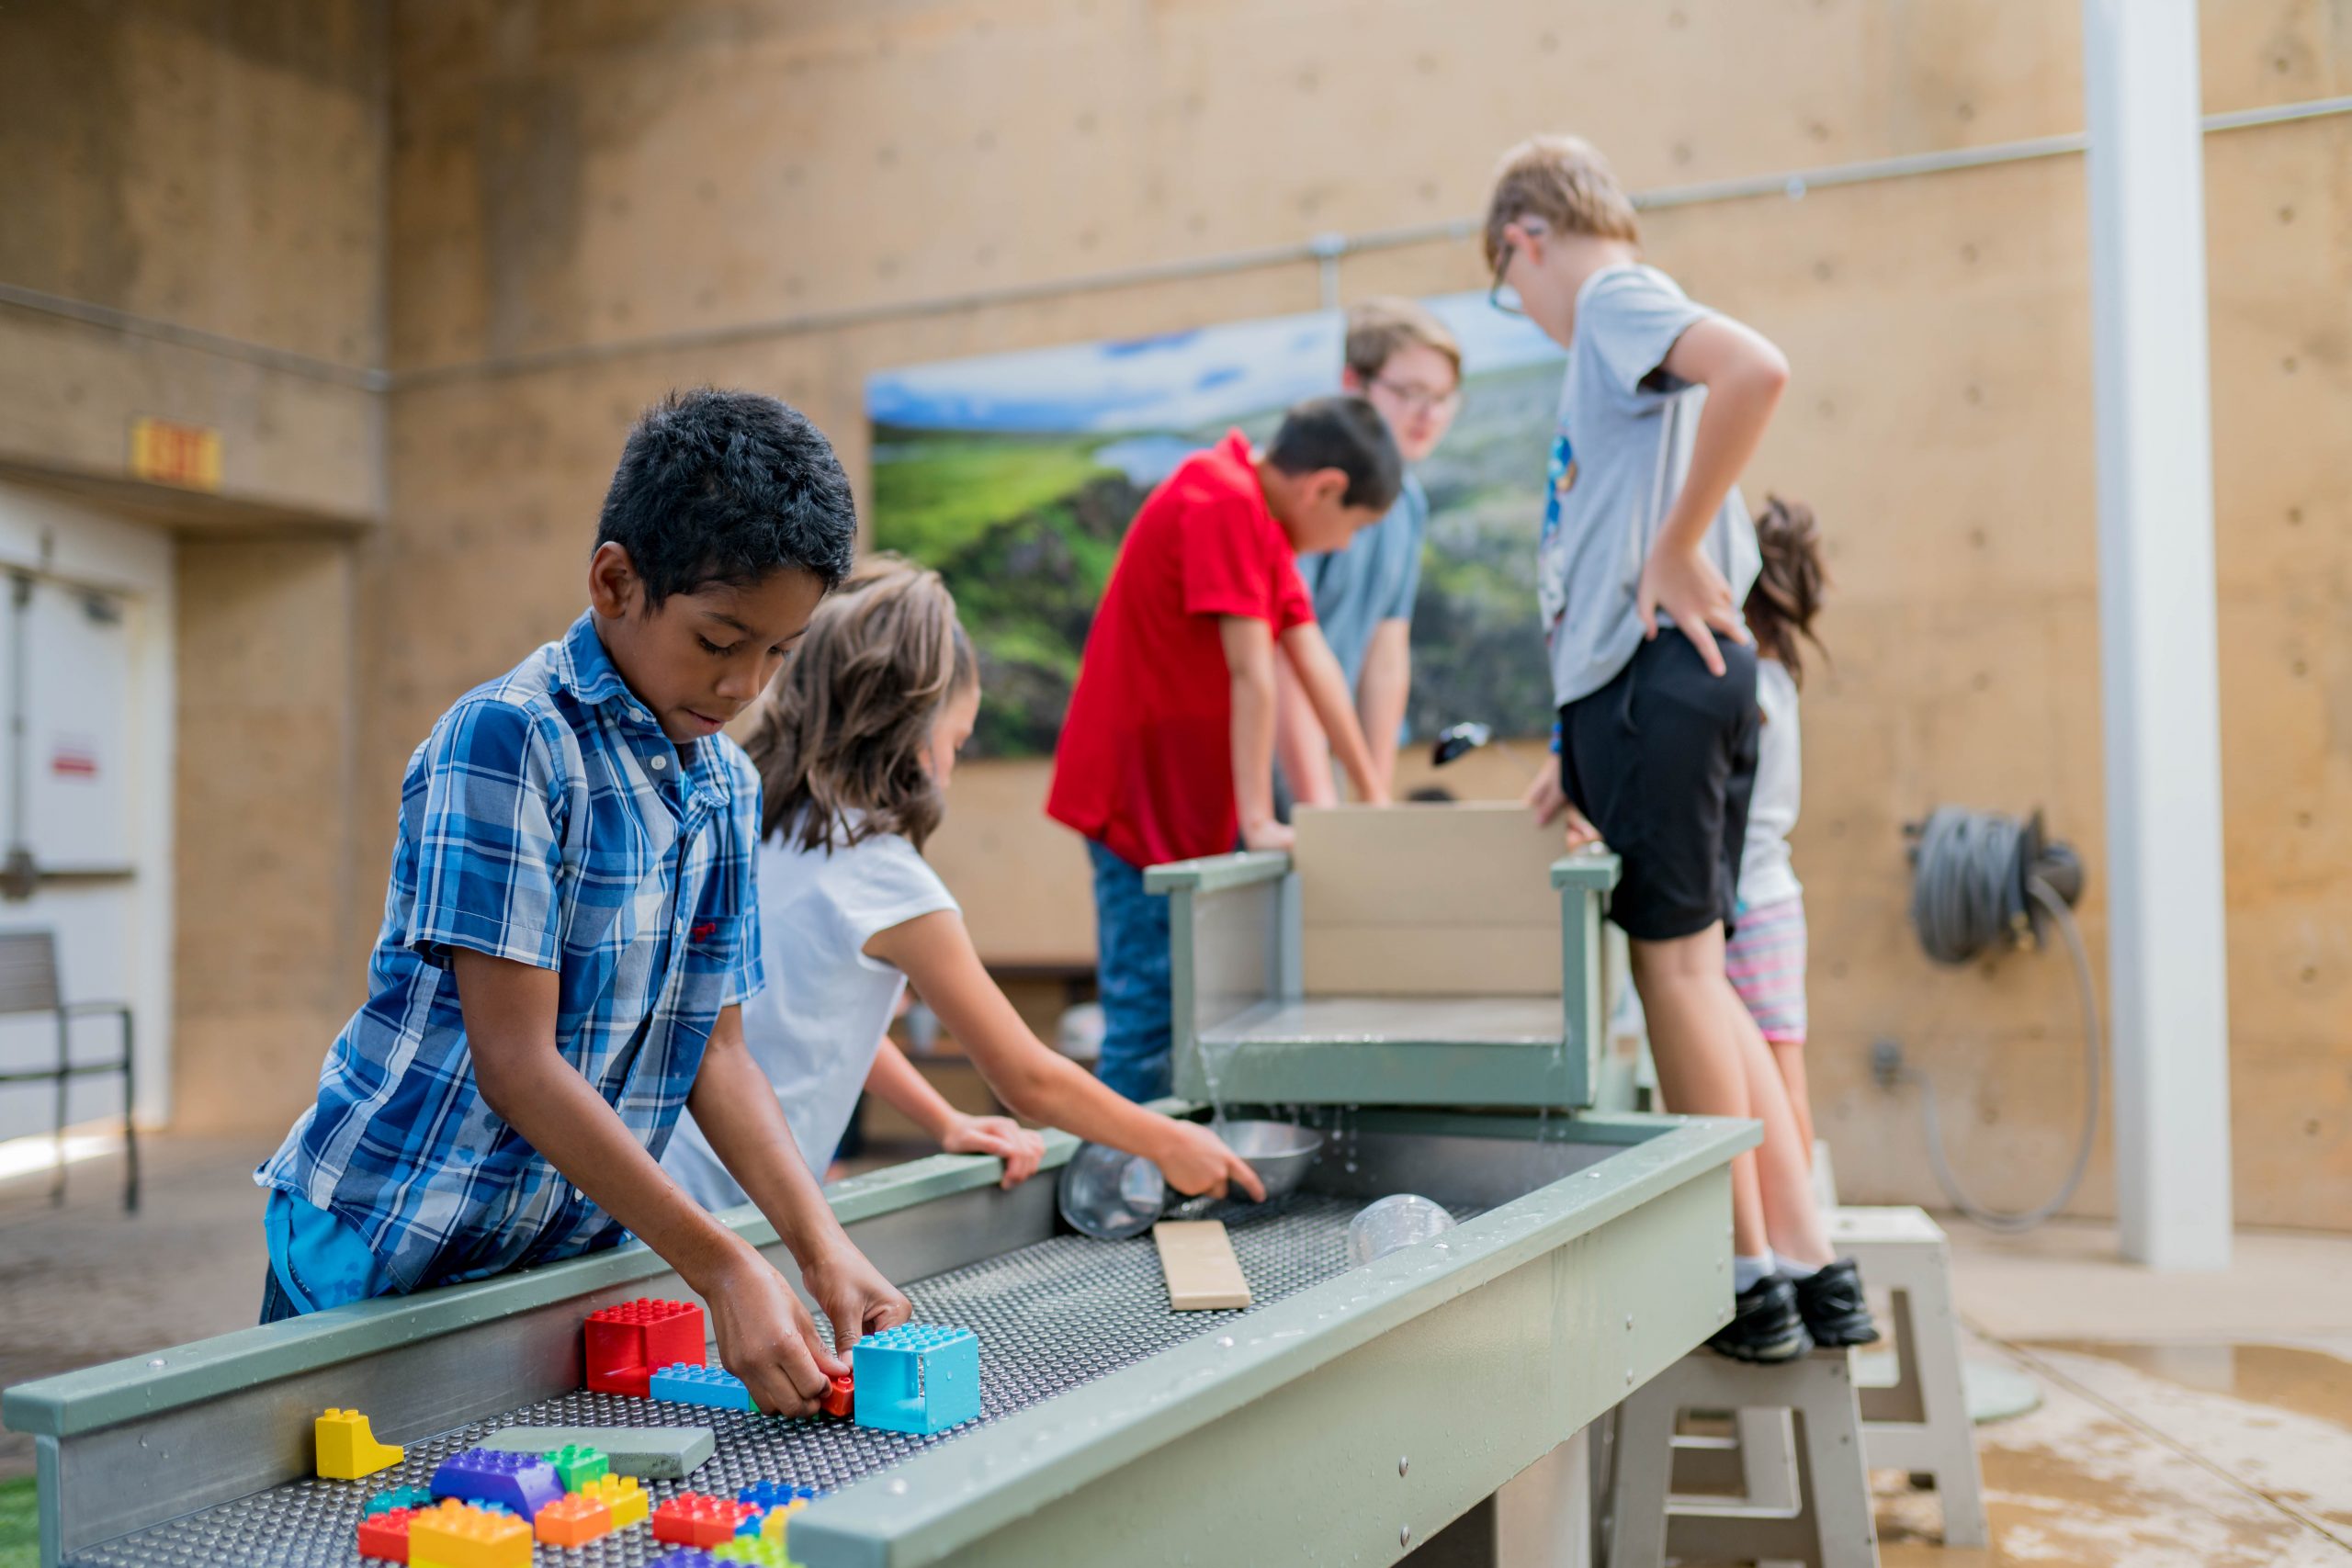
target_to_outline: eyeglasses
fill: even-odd
[[[1527,313],[1515,290],[1510,289],[1506,280],[1512,263],[1518,254],[1516,248],[1506,243],[1504,254],[1497,268],[1488,297],[1489,306],[1501,313],[1523,318]],[[1514,221],[1529,237],[1539,237],[1548,232],[1548,228],[1539,219],[1522,218]]]
[[[1461,405],[1462,392],[1458,387],[1441,393],[1426,388],[1392,381],[1384,378],[1375,378],[1370,385],[1379,388],[1394,398],[1410,413],[1452,412]]]

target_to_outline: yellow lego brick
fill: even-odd
[[[650,1502],[639,1480],[634,1477],[606,1474],[577,1489],[576,1495],[603,1502],[610,1511],[616,1531],[645,1521],[650,1517]]]
[[[531,1568],[533,1536],[531,1526],[514,1516],[489,1512],[452,1498],[412,1516],[409,1528],[409,1568]]]
[[[798,1498],[780,1506],[769,1510],[762,1517],[761,1534],[781,1543],[786,1540],[790,1517],[808,1505],[806,1498]]]
[[[330,1407],[313,1422],[318,1477],[350,1481],[367,1477],[401,1461],[404,1456],[403,1447],[381,1443],[373,1438],[369,1417],[358,1411]]]

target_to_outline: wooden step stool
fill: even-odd
[[[1803,1562],[1813,1568],[1876,1568],[1876,1537],[1849,1351],[1826,1350],[1775,1366],[1737,1363],[1702,1348],[1684,1358],[1628,1398],[1619,1410],[1611,1494],[1610,1568],[1661,1568],[1667,1559]],[[1741,1451],[1747,1495],[1729,1498],[1674,1495],[1677,1419],[1685,1411],[1736,1411],[1749,1445]]]
[[[1973,1428],[1962,1380],[1958,1316],[1953,1303],[1946,1235],[1923,1211],[1913,1207],[1841,1208],[1829,1215],[1830,1238],[1838,1255],[1855,1258],[1866,1286],[1891,1293],[1890,1310],[1880,1325],[1893,1338],[1898,1378],[1892,1385],[1860,1384],[1857,1391],[1868,1465],[1930,1476],[1942,1502],[1946,1547],[1984,1548],[1989,1540]],[[1788,1423],[1779,1412],[1749,1408],[1736,1413],[1733,1437],[1677,1435],[1674,1484],[1680,1489],[1731,1493],[1760,1505],[1778,1498],[1772,1479],[1787,1472]]]
[[[1858,1392],[1869,1464],[1931,1476],[1942,1502],[1944,1546],[1981,1548],[1989,1542],[1981,1477],[1963,1381],[1960,1333],[1945,1233],[1926,1213],[1916,1207],[1849,1207],[1827,1215],[1830,1239],[1836,1253],[1856,1259],[1866,1287],[1892,1292],[1891,1310],[1881,1329],[1892,1332],[1899,1377],[1892,1386],[1862,1386]]]

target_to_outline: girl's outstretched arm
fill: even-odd
[[[1261,1201],[1264,1188],[1254,1171],[1204,1126],[1159,1115],[1127,1100],[1035,1037],[984,968],[959,912],[941,909],[878,932],[865,944],[867,954],[900,969],[965,1050],[1001,1100],[1017,1113],[1093,1142],[1144,1156],[1158,1165],[1169,1183],[1186,1194],[1226,1195],[1228,1184]]]
[[[994,1155],[1003,1160],[1005,1168],[1001,1185],[1010,1190],[1036,1173],[1044,1155],[1043,1138],[1007,1116],[974,1116],[957,1110],[918,1071],[895,1042],[885,1036],[865,1083],[865,1089],[908,1117],[946,1153]]]

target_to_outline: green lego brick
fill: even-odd
[[[545,1457],[554,1469],[566,1493],[575,1492],[589,1483],[612,1472],[608,1458],[600,1449],[589,1444],[571,1443],[548,1452]]]

